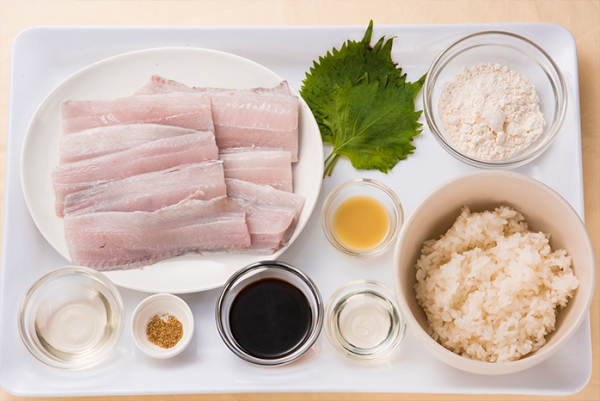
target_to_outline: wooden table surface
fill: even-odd
[[[269,26],[302,25],[366,25],[371,18],[377,24],[425,24],[503,22],[551,22],[561,24],[572,32],[577,44],[579,72],[585,201],[585,220],[596,254],[600,253],[600,0],[488,0],[388,0],[228,0],[146,1],[124,0],[0,0],[0,190],[3,194],[6,163],[7,120],[9,101],[10,48],[15,37],[24,28],[41,25],[168,26],[214,26],[218,25]],[[113,400],[230,400],[364,400],[528,400],[549,399],[544,397],[493,395],[482,396],[413,394],[306,394],[234,394],[212,395],[137,396],[102,398]],[[593,369],[589,383],[581,392],[564,398],[568,400],[600,400],[600,291],[596,291],[591,310]],[[34,399],[13,396],[0,389],[0,400],[7,401]],[[93,397],[67,398],[74,401],[99,399]],[[0,196],[0,208],[3,208],[3,196]]]

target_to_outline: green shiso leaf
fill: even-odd
[[[386,40],[383,36],[374,46],[370,45],[374,23],[371,21],[362,40],[358,42],[349,40],[339,49],[334,49],[313,63],[313,67],[306,74],[300,93],[311,109],[317,121],[324,142],[333,144],[333,150],[325,162],[325,175],[331,175],[335,165],[340,156],[348,157],[356,169],[377,169],[386,173],[396,165],[398,161],[406,158],[415,148],[411,143],[413,137],[419,134],[421,125],[418,121],[421,111],[414,111],[414,100],[423,85],[425,76],[413,83],[406,82],[406,76],[391,58],[393,39]]]

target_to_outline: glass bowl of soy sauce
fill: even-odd
[[[310,278],[294,267],[280,261],[262,261],[247,266],[236,273],[227,281],[218,299],[216,309],[216,320],[219,333],[228,348],[236,355],[247,362],[264,366],[274,366],[286,364],[295,361],[307,352],[319,336],[323,323],[324,308],[322,298],[318,289]]]

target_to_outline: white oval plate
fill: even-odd
[[[241,88],[277,86],[283,79],[269,69],[250,60],[231,54],[212,50],[195,48],[157,48],[123,54],[95,63],[72,75],[55,88],[40,105],[30,123],[24,142],[21,160],[21,178],[25,199],[32,218],[45,239],[64,257],[71,261],[64,235],[63,219],[54,213],[54,193],[50,173],[52,169],[59,164],[59,140],[62,133],[60,107],[63,101],[70,99],[105,99],[128,96],[146,83],[153,74],[194,86]],[[233,272],[251,263],[266,259],[275,259],[289,247],[303,230],[313,211],[321,189],[323,169],[323,148],[318,126],[309,108],[300,96],[294,91],[300,100],[299,127],[299,161],[293,165],[294,181],[294,192],[305,197],[306,201],[295,232],[288,245],[271,255],[225,254],[205,255],[189,254],[165,260],[143,268],[104,272],[116,285],[145,292],[187,293],[208,290],[222,286]]]

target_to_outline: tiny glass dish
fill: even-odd
[[[469,35],[455,42],[443,50],[431,64],[423,87],[424,111],[427,124],[436,139],[446,151],[459,160],[472,166],[491,169],[507,169],[519,167],[537,158],[549,147],[562,127],[566,115],[567,105],[567,88],[560,69],[547,52],[528,39],[516,34],[500,31],[485,31]],[[476,156],[473,150],[467,151],[467,144],[462,147],[454,142],[444,127],[439,108],[444,85],[453,81],[457,75],[466,68],[475,67],[483,63],[505,67],[527,78],[533,85],[539,100],[539,108],[544,117],[544,125],[540,136],[527,146],[504,157],[496,156],[485,158]],[[504,149],[502,140],[495,134],[497,145]],[[511,96],[502,101],[512,104]],[[499,105],[488,112],[497,111],[497,107],[506,107]],[[526,140],[522,138],[514,141]]]
[[[285,263],[277,261],[262,261],[247,266],[231,276],[220,294],[216,307],[216,322],[219,333],[228,348],[237,356],[243,360],[257,365],[268,366],[282,365],[295,361],[307,352],[317,339],[321,331],[323,322],[323,303],[319,290],[310,278],[297,269]]]
[[[182,299],[174,295],[166,293],[160,293],[149,296],[139,303],[133,312],[130,329],[136,346],[146,355],[159,359],[166,359],[180,354],[188,345],[193,337],[194,329],[194,316],[188,304]]]
[[[87,267],[69,266],[54,270],[40,278],[28,291],[22,301],[18,315],[18,327],[22,341],[31,354],[46,365],[67,370],[75,370],[87,368],[96,365],[114,351],[120,339],[124,327],[125,313],[123,302],[120,293],[114,284],[102,274]]]
[[[337,249],[348,255],[363,258],[375,257],[384,253],[392,247],[403,223],[404,217],[402,205],[394,191],[379,181],[367,178],[355,178],[347,181],[335,187],[327,197],[322,208],[321,218],[322,228],[329,242]]]
[[[340,353],[354,359],[363,360],[371,360],[383,357],[397,347],[404,337],[406,330],[406,325],[398,309],[393,292],[386,286],[380,282],[369,280],[357,280],[346,284],[338,289],[329,299],[326,308],[326,318],[325,331],[330,342]]]

